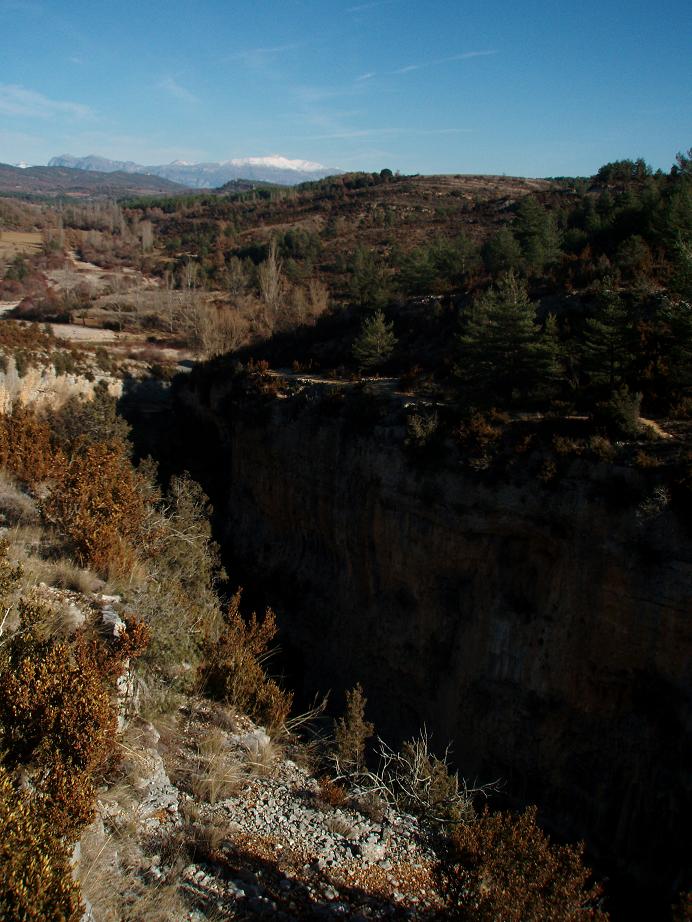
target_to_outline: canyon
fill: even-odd
[[[539,803],[541,820],[558,838],[586,840],[590,859],[628,893],[666,903],[682,882],[687,860],[682,850],[692,790],[683,757],[690,738],[691,673],[688,657],[692,603],[692,542],[681,515],[664,503],[653,510],[633,500],[645,488],[641,471],[576,459],[557,483],[545,484],[528,476],[498,477],[450,463],[420,465],[405,449],[400,408],[382,406],[366,425],[342,407],[328,386],[294,386],[292,394],[239,395],[230,375],[207,371],[187,377],[174,390],[167,444],[159,457],[182,456],[213,497],[220,540],[234,579],[257,591],[279,611],[287,677],[305,697],[331,690],[335,703],[358,681],[368,697],[368,711],[382,736],[398,742],[426,727],[439,751],[451,741],[454,763],[471,783],[501,782],[500,803]],[[150,439],[161,407],[139,403]]]

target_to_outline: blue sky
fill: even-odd
[[[473,2],[442,0],[203,0],[131,0],[51,2],[47,0],[0,0],[0,161],[44,163],[55,153],[94,154],[152,164],[178,159],[216,160],[278,153],[346,169],[398,169],[404,172],[483,172],[534,176],[590,174],[607,160],[642,156],[655,167],[669,169],[676,151],[692,145],[692,8],[683,3],[610,0],[571,2]]]

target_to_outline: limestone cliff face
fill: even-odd
[[[685,862],[678,845],[686,835],[692,785],[683,768],[683,751],[689,737],[692,544],[673,514],[665,511],[644,525],[631,508],[615,510],[605,500],[614,471],[580,466],[551,491],[538,484],[483,483],[480,478],[451,468],[421,475],[407,459],[396,429],[384,426],[359,435],[339,417],[326,418],[279,400],[260,414],[230,405],[222,392],[187,395],[188,408],[218,428],[227,542],[234,558],[259,581],[266,581],[284,613],[284,647],[300,658],[306,688],[336,691],[362,681],[378,730],[401,737],[426,725],[441,748],[451,739],[456,762],[465,776],[485,782],[502,777],[513,800],[539,803],[544,820],[559,834],[588,839],[593,855],[651,885],[674,886]]]
[[[92,400],[96,382],[105,381],[111,396],[120,397],[122,392],[122,381],[102,373],[87,378],[84,374],[59,374],[51,364],[44,367],[31,366],[22,377],[18,373],[15,360],[9,355],[5,359],[5,367],[0,369],[0,413],[8,413],[15,401],[36,406],[58,408],[72,397],[81,397]]]

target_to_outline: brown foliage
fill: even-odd
[[[363,766],[366,740],[374,735],[374,725],[370,722],[365,720],[365,706],[367,702],[360,683],[351,690],[346,692],[346,708],[344,716],[335,721],[334,730],[336,749],[336,757],[340,769],[357,771]]]
[[[325,809],[345,806],[349,798],[347,790],[342,786],[325,776],[319,783],[319,788],[316,794],[316,801],[318,806]]]
[[[91,567],[102,572],[110,570],[125,572],[135,559],[135,547],[144,537],[145,522],[147,517],[147,483],[132,465],[121,442],[93,443],[82,442],[77,444],[70,460],[62,458],[55,468],[55,483],[42,508],[45,516],[73,545],[77,562],[82,566]]]
[[[55,341],[53,337],[44,331],[36,324],[28,324],[4,320],[0,327],[0,348],[6,351],[25,350],[31,352],[39,351],[44,352],[49,352],[55,347]]]
[[[37,416],[35,412],[18,401],[9,414],[0,414],[0,465],[6,467],[20,480],[29,484],[35,484],[51,475],[57,458],[51,444],[51,434],[49,426]]]
[[[20,607],[22,629],[12,636],[0,664],[0,743],[11,765],[33,763],[52,767],[56,754],[69,766],[78,771],[92,771],[102,763],[112,744],[116,722],[115,710],[99,667],[97,642],[88,640],[80,633],[73,642],[40,637],[34,629],[44,612],[22,600]]]
[[[554,846],[536,823],[537,808],[531,806],[521,816],[502,812],[491,814],[486,810],[476,821],[458,827],[451,838],[457,859],[451,870],[451,888],[457,918],[483,922],[583,922],[590,920],[605,922],[609,916],[596,906],[602,888],[590,882],[590,870],[582,864],[583,846]]]
[[[269,728],[282,728],[292,707],[292,694],[281,689],[274,679],[267,676],[263,665],[271,653],[270,646],[278,631],[275,615],[269,608],[260,622],[254,612],[246,622],[240,611],[240,591],[231,600],[226,617],[226,626],[217,642],[209,642],[205,666],[202,671],[202,680],[209,691]]]
[[[38,796],[16,787],[6,769],[0,763],[0,917],[8,922],[42,922],[49,919],[58,922],[72,922],[80,917],[82,909],[78,886],[72,878],[67,846],[59,837],[59,830],[43,810]]]

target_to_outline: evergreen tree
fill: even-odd
[[[397,340],[393,332],[393,323],[386,321],[382,310],[377,310],[375,314],[371,317],[364,319],[360,332],[353,345],[353,356],[359,367],[368,370],[373,369],[385,362],[391,355]]]
[[[486,268],[491,275],[495,276],[518,268],[521,260],[521,249],[511,230],[503,226],[499,231],[485,242],[482,249],[482,255]]]
[[[512,272],[500,278],[497,285],[478,298],[459,338],[459,358],[457,374],[466,393],[486,401],[510,402],[515,391],[525,394],[544,388],[556,377],[558,348],[555,323],[551,320],[546,336],[537,323],[535,304],[529,300],[525,286],[518,281]]]
[[[599,300],[598,315],[587,320],[582,350],[583,366],[592,383],[606,386],[611,393],[625,380],[634,358],[634,331],[629,315],[618,293],[609,288],[605,288]]]
[[[541,272],[546,266],[555,261],[559,249],[557,229],[554,218],[548,214],[539,202],[532,196],[525,196],[518,205],[516,221],[513,227],[513,233],[520,246],[527,270]]]
[[[350,276],[349,287],[351,297],[354,303],[362,307],[378,307],[384,305],[388,299],[387,280],[382,266],[373,251],[358,247],[353,255],[349,266]]]

